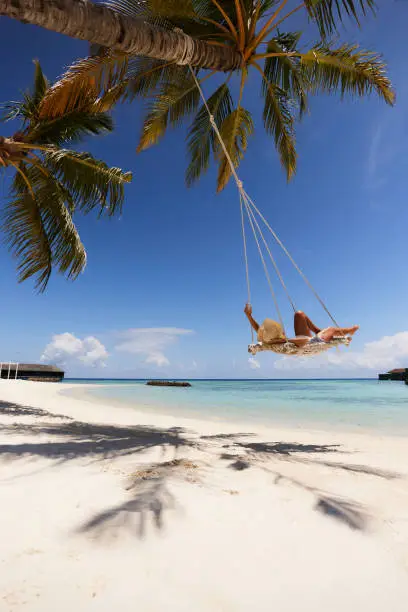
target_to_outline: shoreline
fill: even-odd
[[[143,403],[122,398],[112,398],[92,393],[92,389],[101,389],[101,385],[90,383],[64,383],[59,394],[99,405],[108,405],[114,408],[131,410],[132,414],[145,415],[151,414],[153,419],[165,416],[178,420],[195,423],[201,428],[206,423],[221,424],[225,426],[251,428],[259,433],[263,433],[267,430],[280,431],[286,434],[290,432],[305,432],[319,435],[323,434],[330,435],[334,433],[340,436],[356,436],[399,439],[408,438],[408,430],[405,425],[403,428],[393,430],[370,427],[363,424],[357,425],[319,422],[314,420],[306,421],[303,417],[302,424],[288,423],[282,422],[279,418],[275,420],[267,414],[260,424],[261,417],[252,420],[238,415],[226,415],[225,413],[218,417],[210,413],[205,413],[201,415],[193,414],[187,408],[171,405],[148,403]],[[108,388],[116,387],[122,388],[127,385],[111,383]],[[133,387],[130,381],[128,386]]]
[[[0,576],[0,610],[42,612],[57,608],[63,612],[76,609],[104,612],[113,605],[130,612],[137,601],[143,612],[223,611],[244,612],[276,606],[281,612],[293,612],[298,609],[340,611],[369,608],[370,612],[405,612],[408,590],[408,446],[405,438],[356,433],[262,426],[240,422],[229,423],[178,417],[66,395],[79,385],[0,381],[0,401],[11,403],[0,405],[0,479],[4,492],[0,512],[1,561],[4,569]]]

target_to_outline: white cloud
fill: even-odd
[[[97,338],[90,336],[81,339],[70,333],[67,332],[53,336],[50,343],[46,346],[41,357],[41,361],[62,364],[74,361],[79,361],[86,365],[94,367],[99,366],[104,366],[108,355],[106,348]]]
[[[260,364],[254,357],[250,357],[249,359],[248,357],[248,362],[251,369],[260,369],[261,365]]]
[[[408,331],[403,331],[391,336],[385,336],[378,340],[366,343],[361,351],[354,351],[350,349],[343,348],[338,350],[332,350],[314,358],[304,358],[288,357],[277,360],[274,365],[276,369],[283,370],[305,369],[310,370],[318,369],[335,370],[339,368],[346,370],[367,370],[384,371],[398,367],[405,367],[408,357]]]
[[[153,364],[159,367],[164,367],[170,365],[170,361],[165,354],[165,350],[171,345],[175,343],[180,337],[194,333],[192,330],[170,327],[164,328],[138,328],[126,330],[118,335],[119,341],[115,348],[118,351],[141,355],[145,357],[144,362],[147,364]]]
[[[170,363],[170,362],[166,356],[162,353],[158,352],[159,353],[152,353],[148,354],[145,360],[146,365],[147,364],[151,364],[151,363],[156,365],[159,367],[163,367],[171,364]]]

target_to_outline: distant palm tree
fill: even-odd
[[[81,153],[62,147],[76,142],[90,134],[99,134],[113,129],[112,120],[105,110],[110,107],[107,97],[98,97],[92,88],[83,89],[67,113],[57,118],[40,117],[39,109],[50,87],[38,62],[35,62],[35,75],[33,90],[24,94],[22,101],[3,104],[3,120],[21,120],[21,129],[10,138],[0,137],[0,168],[14,171],[9,199],[3,212],[3,228],[9,248],[17,258],[20,282],[31,277],[36,277],[36,286],[41,292],[45,289],[53,268],[70,278],[75,279],[86,265],[86,252],[73,221],[73,216],[76,211],[86,214],[94,210],[110,216],[121,210],[124,196],[123,184],[131,181],[131,174],[114,167],[110,168],[103,162],[95,159],[88,153]]]
[[[152,50],[160,39],[165,47],[164,33],[182,29],[194,43],[199,40],[215,51],[210,64],[205,61],[208,56],[203,50],[203,67],[213,66],[202,76],[198,55],[194,57],[195,71],[201,83],[217,74],[226,71],[224,82],[217,85],[207,101],[234,165],[238,166],[244,155],[254,127],[253,115],[243,106],[243,96],[250,70],[260,76],[263,101],[263,122],[265,130],[273,139],[288,179],[292,177],[296,169],[295,120],[306,112],[309,95],[321,92],[363,96],[374,92],[389,105],[394,103],[394,95],[381,58],[377,53],[361,50],[356,45],[331,43],[328,39],[346,15],[356,21],[375,5],[373,0],[305,0],[299,4],[288,0],[109,0],[103,4],[119,13],[125,36],[126,24],[143,23],[152,27]],[[49,91],[40,108],[40,116],[58,117],[71,110],[82,90],[92,84],[104,95],[109,95],[112,100],[133,100],[137,95],[149,101],[138,150],[142,151],[160,140],[168,128],[178,126],[187,117],[193,118],[188,134],[187,143],[190,160],[186,176],[187,185],[193,184],[209,166],[211,154],[218,164],[217,189],[222,190],[231,178],[231,168],[218,142],[206,108],[200,104],[200,96],[189,67],[175,63],[185,54],[186,48],[181,45],[177,59],[169,61],[150,57],[140,57],[102,48],[96,49],[94,56],[76,63],[67,72],[55,88]],[[300,46],[301,32],[281,30],[298,11],[305,11],[306,17],[317,26],[319,42],[305,49]],[[239,92],[234,101],[229,85],[233,70],[241,72]],[[240,62],[231,69],[231,53],[240,56]]]

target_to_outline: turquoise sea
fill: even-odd
[[[365,431],[396,435],[408,435],[408,387],[405,383],[370,380],[191,380],[192,388],[147,387],[145,381],[97,380],[70,380],[65,382],[91,383],[95,385],[88,392],[107,403],[110,399],[113,404],[122,403],[145,410],[195,418],[297,427]]]

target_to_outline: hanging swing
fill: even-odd
[[[282,250],[320,303],[336,327],[340,327],[307,278],[297,264],[285,246],[244,189],[242,182],[239,178],[216,123],[208,105],[196,75],[190,64],[189,68],[209,116],[210,123],[219,141],[221,147],[229,164],[239,192],[243,245],[247,291],[247,305],[251,303],[251,298],[247,249],[247,241],[245,227],[245,215],[248,220],[257,246],[267,281],[279,320],[282,336],[285,340],[254,343],[253,331],[251,327],[252,342],[248,347],[248,352],[253,355],[263,351],[271,351],[280,355],[305,356],[312,356],[342,345],[348,346],[351,341],[351,337],[343,334],[333,338],[329,341],[319,341],[314,343],[313,338],[303,346],[298,346],[289,340],[287,338],[283,321],[262,248],[262,244],[267,253],[278,278],[295,313],[296,307],[289,293],[262,229],[260,222],[271,234],[273,239]]]

